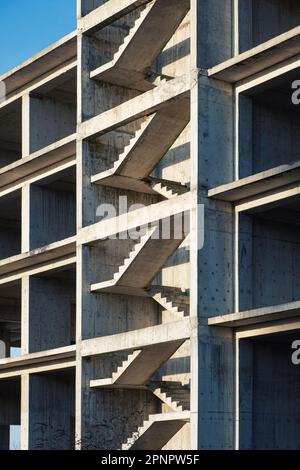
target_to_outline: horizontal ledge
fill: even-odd
[[[172,79],[156,88],[146,92],[119,105],[82,123],[78,127],[78,138],[82,139],[86,139],[98,136],[109,132],[145,116],[152,114],[176,99],[181,99],[185,95],[189,96],[190,91],[197,76],[197,72],[193,72],[188,74]]]
[[[208,195],[210,198],[224,200],[222,201],[236,202],[246,198],[264,193],[268,191],[283,187],[296,182],[300,180],[300,161],[279,166],[250,176],[236,181],[213,188],[208,191]]]
[[[0,361],[0,379],[10,376],[20,375],[23,372],[28,372],[32,373],[41,371],[41,367],[45,372],[47,369],[52,370],[58,368],[72,367],[73,362],[75,367],[76,351],[76,345],[64,347],[23,355],[18,357],[2,359]]]
[[[16,90],[15,93],[10,93],[12,94],[6,96],[4,101],[0,101],[0,113],[5,112],[5,108],[12,103],[16,102],[21,99],[25,93],[28,94],[34,93],[41,88],[50,84],[58,79],[64,75],[69,74],[72,70],[76,71],[77,67],[77,57],[72,58],[61,66],[45,73],[36,79],[29,83],[23,87]]]
[[[234,83],[251,76],[292,57],[300,53],[300,26],[297,27],[255,47],[228,60],[209,69],[208,74],[209,77],[219,79],[227,82]]]
[[[184,342],[191,337],[192,323],[192,318],[186,318],[180,321],[146,328],[104,337],[96,338],[82,341],[81,346],[81,353],[83,357],[99,356],[104,354],[111,353],[118,351],[127,351],[137,349],[142,349],[157,344],[175,342]]]
[[[140,226],[144,226],[191,210],[192,208],[192,193],[189,192],[171,199],[147,206],[110,219],[105,220],[84,228],[79,232],[78,239],[78,243],[86,245],[92,244],[98,241],[104,240],[108,237],[134,229]]]
[[[44,263],[54,261],[64,257],[71,256],[76,254],[76,236],[64,240],[53,243],[46,246],[29,251],[0,261],[0,279],[9,274],[20,272],[25,272],[34,266],[40,265]]]
[[[50,46],[12,70],[0,77],[0,81],[4,82],[6,87],[6,95],[9,96],[26,86],[43,75],[60,66],[62,66],[68,61],[77,57],[77,31],[74,31],[60,40]]]
[[[212,317],[208,319],[208,326],[232,327],[236,327],[252,325],[280,320],[285,320],[296,316],[300,316],[300,301],[297,301],[274,306],[264,307],[242,312],[234,313],[221,316]]]
[[[91,179],[91,184],[95,184],[103,186],[118,188],[123,189],[150,194],[157,195],[158,193],[152,188],[150,184],[143,180],[133,178],[114,173],[113,174],[113,170],[108,170],[92,176]]]
[[[181,412],[168,412],[159,414],[151,415],[149,417],[149,421],[154,422],[176,421],[189,421],[190,419],[190,411],[183,411]]]
[[[69,136],[25,157],[18,160],[7,166],[0,169],[0,189],[2,189],[9,185],[20,182],[33,176],[39,172],[47,169],[72,157],[76,160],[76,133]]]
[[[120,6],[120,0],[111,0],[100,6],[88,14],[82,17],[78,21],[78,26],[79,30],[83,33],[91,33],[96,30],[104,27],[108,25],[122,17],[126,15],[135,9],[150,2],[151,0],[123,0]]]
[[[119,285],[114,283],[114,280],[110,280],[112,281],[107,281],[94,284],[91,285],[91,289],[90,289],[92,293],[107,293],[121,295],[141,297],[148,297],[148,295],[145,289],[132,287],[133,286],[125,286]]]

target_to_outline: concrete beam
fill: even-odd
[[[300,316],[300,301],[297,301],[284,304],[250,310],[247,311],[212,317],[208,319],[208,326],[232,327],[234,328],[242,326],[251,325],[287,319]]]
[[[46,170],[57,168],[61,163],[72,162],[76,162],[76,134],[74,134],[31,154],[1,169],[0,170],[0,191],[5,189],[13,184],[19,184],[30,178],[34,178],[36,176],[41,176],[41,172],[44,176]]]
[[[75,31],[50,46],[12,70],[0,77],[0,81],[4,81],[6,88],[6,93],[7,97],[28,85],[48,72],[53,70],[65,64],[69,60],[75,59],[77,54],[77,31]]]
[[[277,189],[282,187],[299,181],[300,175],[300,161],[291,164],[283,165],[250,176],[209,190],[208,195],[210,198],[233,202],[239,201],[246,198],[264,193],[270,190]]]
[[[77,242],[80,244],[91,244],[97,241],[105,239],[116,234],[125,232],[129,230],[134,229],[138,226],[144,226],[182,213],[190,211],[192,208],[192,194],[189,192],[169,200],[148,206],[116,217],[112,219],[102,221],[93,225],[84,228],[79,232]]]
[[[23,253],[0,261],[0,279],[9,275],[26,272],[31,268],[36,267],[45,263],[48,263],[48,270],[50,262],[64,258],[73,258],[76,253],[76,237],[72,237],[62,241],[51,244],[45,247],[39,248],[26,253]]]
[[[216,78],[227,82],[234,83],[260,72],[276,64],[284,61],[298,54],[299,54],[300,44],[300,26],[297,27],[243,53],[236,56],[231,59],[208,70],[208,76],[211,78]]]
[[[154,89],[121,104],[79,125],[78,130],[78,138],[85,139],[106,133],[145,116],[156,112],[168,103],[180,98],[184,95],[188,96],[190,90],[197,79],[197,73],[195,72],[171,80]]]
[[[64,347],[25,355],[15,358],[9,358],[0,360],[0,380],[6,378],[19,376],[25,373],[35,373],[68,368],[75,367],[76,349],[75,345],[73,346]]]
[[[82,341],[80,350],[82,357],[97,356],[112,353],[118,351],[125,351],[129,350],[140,349],[157,344],[172,342],[173,341],[186,340],[190,338],[193,326],[192,322],[190,318],[185,319],[178,322],[175,322],[156,326],[100,338],[96,338]]]
[[[25,85],[19,89],[15,91],[15,93],[6,96],[6,99],[2,102],[0,102],[0,111],[5,110],[5,107],[12,103],[16,101],[25,95],[36,92],[34,91],[48,84],[49,84],[53,81],[64,77],[64,75],[69,73],[73,70],[77,70],[77,59],[72,58],[68,61],[62,66],[57,69],[51,70],[35,80],[31,81],[29,85]]]

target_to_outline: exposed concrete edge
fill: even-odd
[[[24,371],[31,373],[43,371],[65,368],[75,367],[76,361],[75,362],[76,354],[76,346],[71,346],[63,347],[50,350],[33,353],[13,358],[9,358],[0,360],[0,379],[21,375]]]
[[[42,170],[44,171],[56,164],[64,162],[72,156],[76,159],[76,133],[69,136],[23,158],[21,158],[11,164],[0,169],[0,190],[4,190],[9,185],[18,184],[25,179],[31,177],[36,173]]]
[[[96,338],[82,341],[80,348],[82,357],[97,356],[118,351],[124,351],[138,349],[142,349],[157,344],[175,342],[182,342],[182,343],[191,337],[192,327],[192,318],[186,318],[180,321],[146,328],[129,332],[122,333],[105,337]]]
[[[94,10],[83,17],[79,18],[78,23],[78,28],[80,32],[85,33],[91,33],[95,30],[100,29],[106,26],[131,12],[139,7],[148,3],[153,0],[122,0],[122,4],[120,6],[120,0],[110,0],[110,1],[100,6]]]
[[[208,70],[208,77],[215,78],[232,83],[239,81],[292,57],[300,52],[300,26],[297,27],[290,30],[245,52],[238,55],[224,62],[213,67]]]
[[[69,59],[77,56],[77,49],[76,45],[77,41],[77,29],[51,45],[13,69],[0,77],[0,82],[4,80],[7,90],[7,95],[10,95],[20,88],[55,68],[66,63]],[[57,54],[57,59],[52,62],[50,58],[54,57]],[[65,56],[64,54],[70,47],[71,54],[69,50]],[[74,54],[72,50],[74,45]]]
[[[250,176],[236,181],[213,188],[208,191],[208,197],[215,199],[219,199],[225,201],[235,202],[249,197],[258,195],[277,188],[299,181],[300,177],[300,161],[279,166]]]
[[[296,301],[280,305],[259,308],[247,311],[229,314],[221,316],[212,317],[208,319],[208,326],[232,327],[236,327],[259,324],[260,323],[271,322],[279,320],[285,320],[296,316],[300,316],[300,301]]]
[[[172,421],[189,421],[190,419],[190,411],[185,411],[179,412],[173,411],[175,412],[168,412],[159,414],[151,415],[149,417],[149,421],[153,422]]]
[[[5,275],[17,272],[21,270],[22,272],[27,269],[35,265],[41,264],[47,261],[48,263],[53,260],[76,254],[76,236],[65,239],[66,240],[56,242],[40,248],[5,259],[0,261],[0,279]]]
[[[178,214],[183,213],[192,209],[193,201],[193,194],[189,192],[180,196],[133,211],[119,216],[112,219],[105,220],[84,228],[78,233],[78,243],[87,245],[99,241],[104,240],[109,237],[135,228],[138,226],[145,226],[148,224],[153,223]]]
[[[198,77],[198,73],[196,71],[173,79],[163,84],[156,88],[129,100],[116,107],[94,117],[78,125],[78,138],[85,139],[107,133],[122,126],[155,112],[168,103],[177,99],[181,99],[184,95],[188,95]]]

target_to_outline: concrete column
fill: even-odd
[[[200,75],[198,81],[198,87],[192,93],[192,116],[197,115],[197,121],[192,128],[192,135],[197,141],[193,143],[192,172],[192,188],[197,189],[197,199],[194,203],[204,205],[205,216],[204,237],[204,245],[197,240],[191,248],[192,257],[191,266],[192,275],[197,274],[197,279],[193,279],[191,285],[191,311],[196,313],[198,319],[197,344],[193,339],[192,359],[194,384],[192,381],[192,436],[197,428],[197,441],[192,444],[195,449],[232,449],[234,445],[234,392],[233,373],[234,367],[233,356],[234,348],[232,331],[226,328],[220,329],[206,327],[207,318],[214,315],[232,312],[234,307],[234,217],[231,204],[210,201],[207,197],[207,189],[233,180],[235,169],[233,150],[234,139],[233,132],[233,91],[230,85],[212,80]],[[197,36],[193,41],[192,58],[195,53],[197,68],[210,67],[231,57],[234,51],[233,16],[233,2],[205,1],[193,2],[194,13],[191,17],[196,21],[191,32]]]
[[[25,355],[29,353],[29,329],[30,325],[29,320],[29,316],[30,294],[30,276],[23,276],[21,282],[22,282],[21,297],[21,341],[22,355]]]
[[[22,218],[21,223],[22,227],[21,232],[22,244],[21,248],[23,253],[30,251],[30,223],[31,219],[30,214],[30,184],[23,184],[22,191],[22,212],[21,216]]]
[[[24,373],[21,377],[21,450],[29,450],[29,420],[30,410],[29,408],[30,404],[29,400],[30,396],[29,392],[30,378],[29,374]]]
[[[30,137],[31,139],[30,132],[30,95],[27,93],[23,95],[22,100],[22,158],[27,157],[30,153],[31,149],[30,148]]]

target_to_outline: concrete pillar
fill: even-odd
[[[198,86],[192,90],[192,163],[192,187],[197,193],[195,203],[204,205],[205,216],[204,243],[198,238],[191,247],[191,268],[193,275],[198,274],[191,281],[191,314],[197,316],[198,326],[195,330],[192,341],[192,434],[198,437],[193,443],[193,448],[204,449],[232,449],[234,445],[234,409],[233,356],[234,348],[232,331],[226,328],[220,329],[206,327],[208,317],[233,311],[234,305],[234,216],[231,205],[207,199],[207,189],[230,181],[234,178],[235,166],[233,155],[234,142],[233,129],[233,91],[230,85],[212,80],[200,75],[198,79]],[[205,1],[192,2],[193,8],[191,17],[194,21],[192,28],[194,34],[192,54],[198,68],[208,68],[231,57],[234,51],[233,16],[233,2]],[[198,210],[198,220],[192,217],[193,223],[199,234],[199,207]]]
[[[29,429],[30,407],[29,409],[30,403],[30,388],[29,390],[30,382],[30,375],[25,373],[21,377],[21,450],[29,450]]]

